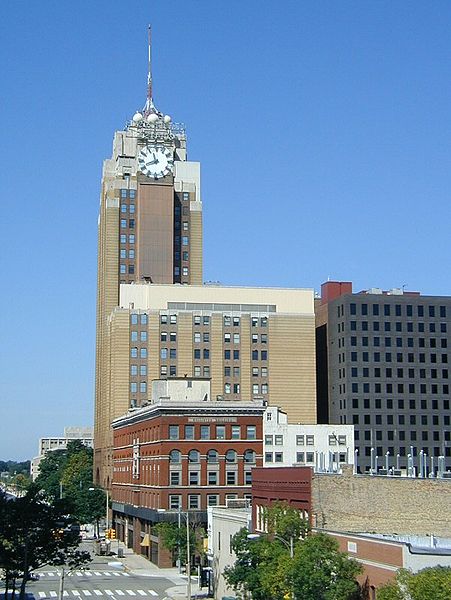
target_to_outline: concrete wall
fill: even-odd
[[[314,474],[312,488],[313,522],[318,527],[339,531],[376,533],[425,535],[432,534],[438,537],[451,537],[451,520],[449,508],[451,504],[451,481],[447,480],[400,478],[358,475],[353,476],[351,467],[343,467],[343,475],[327,474]]]

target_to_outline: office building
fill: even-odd
[[[111,471],[111,456],[112,436],[110,422],[128,409],[128,397],[118,402],[114,399],[114,384],[109,378],[110,359],[116,363],[112,367],[128,370],[128,364],[118,365],[108,354],[108,325],[111,313],[119,304],[119,289],[121,284],[145,281],[156,283],[202,284],[202,206],[200,190],[200,166],[198,162],[188,161],[185,125],[171,121],[171,117],[157,109],[153,101],[149,38],[149,61],[147,99],[143,110],[137,111],[122,130],[116,131],[113,142],[112,156],[103,163],[98,230],[98,257],[95,414],[95,480],[108,488]]]
[[[451,467],[451,447],[449,358],[451,319],[451,297],[426,296],[400,289],[385,291],[376,288],[352,294],[352,284],[348,282],[328,282],[322,285],[321,300],[316,301],[316,323],[318,400],[318,422],[323,423],[354,425],[359,471],[386,469],[408,469],[417,473],[433,474]]]

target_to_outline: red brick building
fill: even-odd
[[[131,411],[113,422],[114,439],[112,496],[113,504],[113,521],[120,539],[161,566],[167,566],[171,558],[159,547],[158,538],[152,528],[159,521],[178,521],[180,511],[189,511],[192,519],[206,524],[206,507],[226,504],[230,499],[251,497],[251,472],[254,467],[262,465],[262,416],[265,409],[261,401],[211,401],[208,380],[184,379],[153,381],[153,400],[151,404]]]

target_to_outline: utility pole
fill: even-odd
[[[186,567],[187,575],[187,600],[191,600],[191,579],[190,568],[191,564],[190,547],[189,524],[189,513],[187,510],[186,515],[186,526],[187,548],[187,563]]]

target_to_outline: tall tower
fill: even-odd
[[[129,409],[128,395],[117,389],[114,377],[109,376],[112,365],[115,373],[128,368],[128,364],[114,364],[119,360],[111,348],[117,348],[117,328],[113,332],[109,327],[110,317],[119,304],[120,283],[202,284],[202,206],[200,194],[200,163],[187,160],[185,125],[173,122],[170,116],[158,110],[154,104],[152,84],[151,30],[149,26],[147,96],[144,108],[136,113],[123,129],[114,134],[112,157],[104,161],[102,178],[98,230],[98,271],[97,294],[96,347],[94,457],[96,482],[106,487],[110,485],[112,436],[111,421]]]

